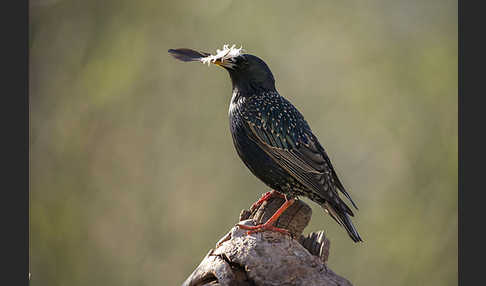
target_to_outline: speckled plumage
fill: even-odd
[[[271,188],[286,195],[290,198],[304,196],[319,204],[341,225],[345,228],[354,242],[362,241],[349,216],[354,216],[353,212],[339,196],[339,191],[356,206],[340,181],[324,149],[312,132],[308,124],[300,112],[286,99],[277,92],[273,75],[267,65],[256,56],[245,54],[229,59],[225,62],[215,63],[228,70],[233,86],[233,93],[229,109],[230,130],[232,135],[234,145],[239,156],[252,173]]]
[[[355,205],[339,180],[324,150],[317,140],[303,116],[291,103],[275,91],[267,91],[243,96],[242,97],[237,90],[233,95],[229,110],[230,126],[234,144],[239,156],[252,173],[270,187],[290,197],[305,196],[326,208],[332,207],[337,216],[349,214],[353,217],[353,213],[349,208],[340,198],[336,191],[341,191]],[[352,233],[353,240],[360,241],[360,237]],[[340,217],[333,217],[340,223]],[[325,206],[326,202],[330,202],[330,206]]]

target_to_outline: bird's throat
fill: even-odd
[[[234,111],[238,104],[238,102],[241,98],[241,94],[240,93],[237,89],[233,89],[233,92],[232,97],[230,103],[229,110],[229,114],[230,114]]]

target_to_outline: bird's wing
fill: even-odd
[[[333,201],[340,198],[336,190],[339,190],[355,205],[337,177],[328,157],[323,148],[313,134],[300,113],[295,109],[291,109],[282,114],[275,115],[270,112],[260,112],[256,120],[247,120],[247,124],[249,131],[249,137],[284,169],[288,171],[294,178],[307,187],[319,196],[328,201]],[[348,214],[353,215],[352,211],[344,203],[342,204]],[[275,116],[278,116],[278,120],[275,120]]]
[[[336,173],[333,166],[332,165],[328,156],[324,149],[321,145],[316,139],[317,144],[316,144],[321,153],[325,155],[323,156],[327,163],[331,171],[332,177],[338,188],[349,200],[352,204],[354,208],[358,209],[357,205],[354,202],[351,197],[347,192]]]

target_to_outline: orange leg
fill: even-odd
[[[285,199],[285,195],[277,191],[274,190],[264,193],[261,198],[251,206],[250,211],[252,211],[258,207],[264,202],[266,201],[274,195]]]
[[[246,234],[250,234],[262,231],[266,231],[267,230],[280,232],[285,234],[289,234],[288,230],[280,228],[274,227],[273,225],[275,222],[287,208],[291,206],[295,201],[295,199],[286,200],[285,203],[276,211],[268,221],[261,225],[253,226],[249,226],[238,224],[237,225],[238,227],[242,229],[249,230]]]

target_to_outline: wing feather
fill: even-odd
[[[271,157],[283,168],[289,172],[292,176],[302,184],[327,201],[337,199],[339,197],[332,185],[332,170],[329,169],[329,164],[326,160],[326,156],[322,155],[315,141],[315,137],[305,134],[307,143],[300,143],[298,148],[294,148],[297,144],[290,136],[286,136],[284,142],[286,141],[290,144],[284,144],[280,141],[280,137],[271,132],[267,132],[264,127],[259,126],[257,127],[249,121],[248,126],[251,132],[248,136],[255,142]],[[353,215],[353,213],[343,202],[342,206],[348,214]]]
[[[241,109],[241,117],[245,119],[244,123],[247,127],[249,137],[278,164],[284,169],[288,171],[292,176],[316,195],[324,200],[337,203],[343,210],[352,215],[351,209],[339,198],[338,191],[348,198],[357,210],[356,206],[340,181],[324,149],[320,144],[301,114],[291,103],[276,92],[271,92],[246,98],[242,97],[237,101],[237,105],[245,105],[245,109]]]

